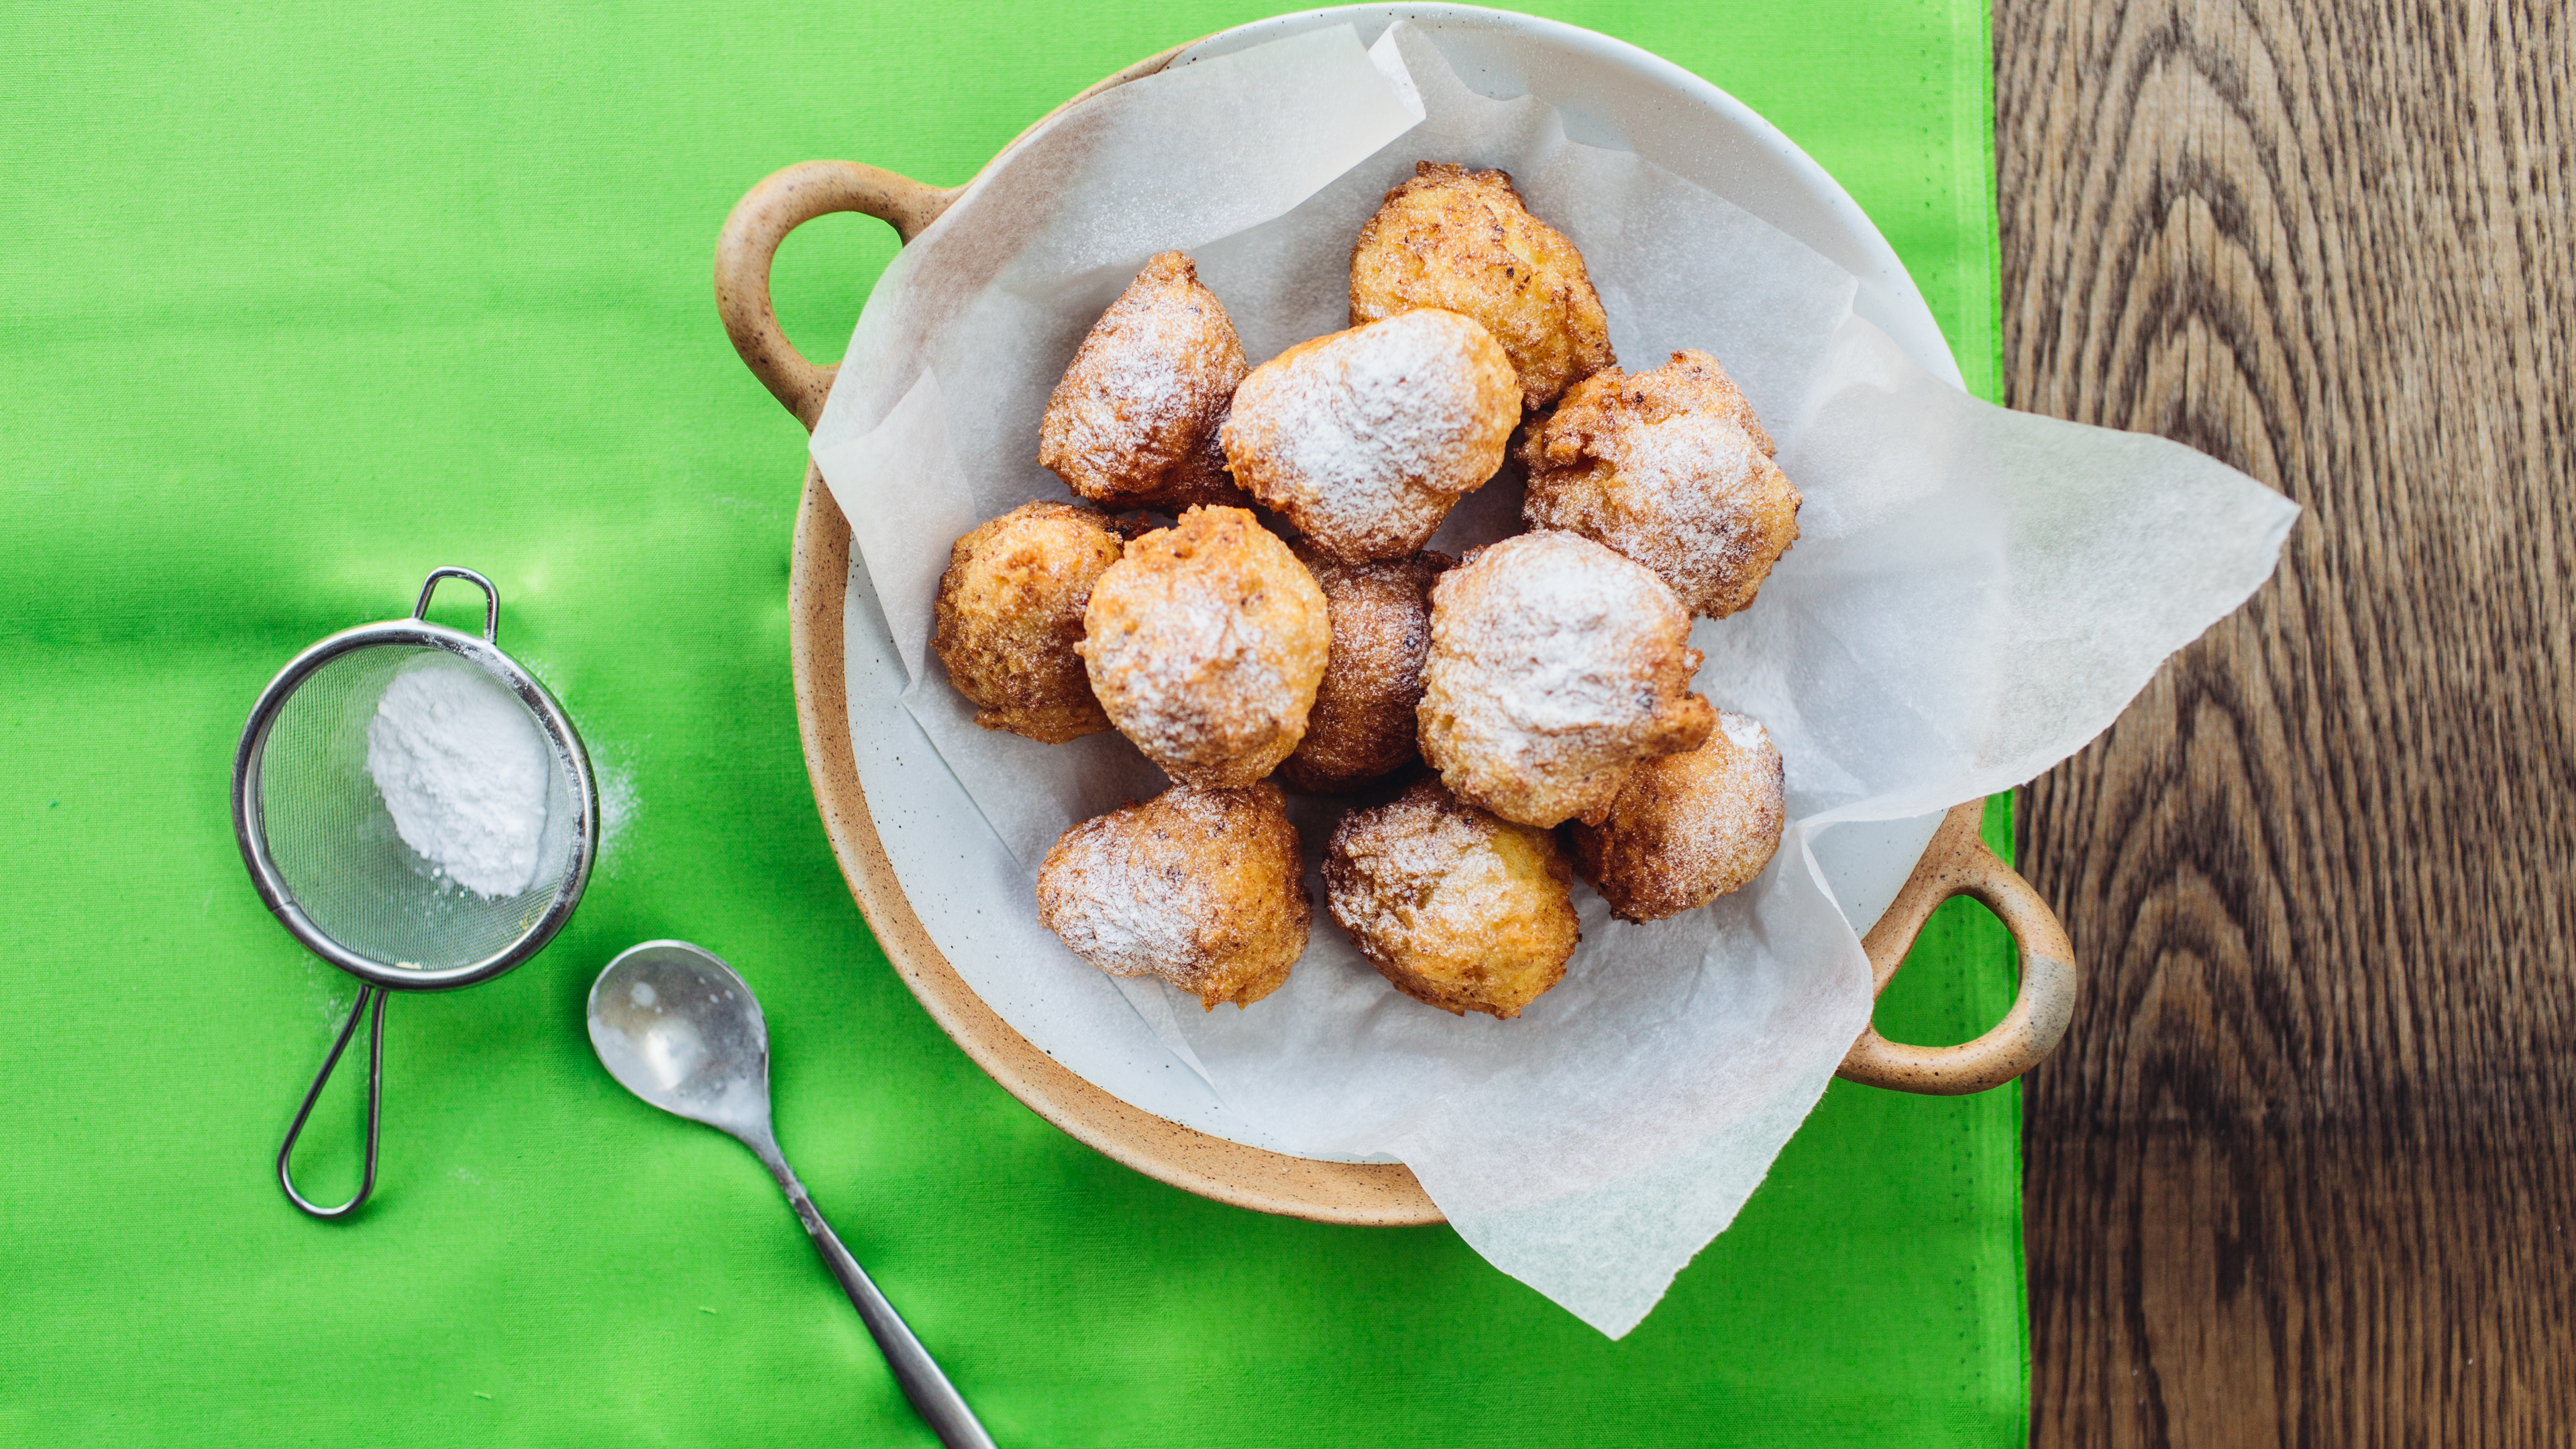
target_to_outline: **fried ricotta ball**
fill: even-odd
[[[1459,1016],[1470,1010],[1510,1019],[1560,980],[1580,935],[1570,896],[1571,871],[1551,832],[1512,823],[1459,800],[1434,781],[1422,781],[1388,804],[1346,814],[1331,836],[1323,866],[1329,909],[1367,959],[1400,991]]]
[[[1687,688],[1704,656],[1687,645],[1690,615],[1656,574],[1587,539],[1565,532],[1538,532],[1512,537],[1470,554],[1463,565],[1443,575],[1431,590],[1431,642],[1418,714],[1421,753],[1459,797],[1522,824],[1551,828],[1569,818],[1600,824],[1633,767],[1648,758],[1698,748],[1715,719],[1707,700]]]
[[[1487,327],[1508,354],[1516,370],[1526,409],[1537,410],[1555,399],[1568,385],[1614,363],[1604,312],[1579,252],[1562,234],[1530,214],[1506,173],[1423,161],[1414,179],[1392,190],[1359,235],[1351,262],[1350,315],[1354,324],[1387,318],[1418,307],[1460,312]]]
[[[1260,503],[1281,515],[1328,557],[1348,562],[1408,555],[1430,538],[1457,499],[1481,486],[1498,471],[1521,408],[1510,359],[1482,326],[1452,311],[1423,310],[1303,342],[1254,370],[1239,387],[1221,437],[1233,475]]]
[[[976,724],[1055,744],[1110,728],[1077,652],[1091,591],[1098,577],[1121,557],[1127,527],[1092,507],[1035,501],[978,526],[956,542],[939,584],[932,646],[957,690],[977,707]]]
[[[1439,552],[1421,552],[1402,559],[1339,565],[1301,543],[1296,550],[1322,590],[1327,603],[1331,635],[1330,654],[1303,740],[1279,771],[1290,787],[1315,794],[1347,791],[1418,759],[1416,710],[1422,693],[1421,673],[1430,645],[1428,589],[1455,562]]]
[[[1151,507],[1171,512],[1198,503],[1242,504],[1248,501],[1226,474],[1216,435],[1233,392],[1248,370],[1238,335],[1220,301],[1197,281],[1193,261],[1177,251],[1156,255],[1091,330],[1050,399],[1041,424],[1039,463],[1057,474],[1078,495],[1113,508]]]
[[[1550,418],[1533,430],[1522,452],[1529,471],[1523,518],[1533,527],[1576,531],[1656,571],[1696,615],[1721,619],[1750,605],[1771,568],[1798,536],[1799,491],[1773,462],[1774,446],[1747,402],[1713,357],[1681,350],[1662,368],[1630,376],[1613,367],[1573,386]]]
[[[1267,776],[1301,740],[1329,654],[1330,632],[1325,598],[1305,566],[1245,509],[1199,506],[1183,512],[1177,524],[1133,540],[1093,586],[1079,649],[1094,693],[1114,726],[1177,782],[1214,788],[1247,786]]]
[[[1637,766],[1613,802],[1607,820],[1597,827],[1577,824],[1571,833],[1580,868],[1620,918],[1640,922],[1657,920],[1698,908],[1747,884],[1760,875],[1777,850],[1785,824],[1784,761],[1761,725],[1747,717],[1721,712],[1718,728],[1698,750],[1658,757]]]
[[[1204,789],[1184,785],[1083,822],[1062,834],[1039,868],[1037,887],[1040,921],[1081,958],[1110,976],[1157,976],[1199,997],[1209,1011],[1223,1001],[1245,1006],[1282,985],[1307,943],[1312,906],[1303,884],[1299,842],[1277,787],[1266,782],[1240,789]]]

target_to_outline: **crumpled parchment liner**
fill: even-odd
[[[983,815],[953,828],[998,833],[1021,869],[958,882],[989,910],[1033,914],[1032,873],[1056,834],[1079,819],[1163,788],[1161,774],[1114,734],[1054,747],[979,729],[926,650],[936,579],[958,534],[1024,501],[1069,496],[1033,459],[1044,399],[1095,318],[1154,251],[1185,249],[1232,315],[1253,361],[1345,324],[1349,243],[1380,197],[1422,158],[1500,167],[1585,254],[1624,365],[1642,370],[1687,346],[1717,355],[1760,410],[1805,498],[1800,537],[1748,612],[1694,632],[1709,659],[1697,687],[1769,726],[1787,761],[1792,823],[1778,858],[1756,884],[1699,912],[1647,926],[1619,923],[1579,884],[1583,939],[1563,983],[1513,1022],[1451,1017],[1393,992],[1330,922],[1314,870],[1315,936],[1285,988],[1249,1009],[1207,1013],[1155,982],[1120,983],[1160,1037],[1250,1123],[1308,1151],[1391,1153],[1408,1164],[1460,1234],[1490,1260],[1615,1338],[1642,1320],[1682,1265],[1728,1224],[1815,1101],[1870,1012],[1869,972],[1855,932],[1829,897],[1809,845],[1827,823],[1912,817],[2031,778],[2105,728],[2165,657],[2240,603],[2268,574],[2296,509],[2248,478],[2175,444],[1996,410],[1926,373],[1852,310],[1853,278],[1736,205],[1631,154],[1568,141],[1552,106],[1470,92],[1420,31],[1399,22],[1367,51],[1348,28],[1305,34],[1133,82],[1087,102],[997,168],[889,266],[860,322],[812,449],[846,515],[912,682],[902,700]],[[1508,473],[1460,506],[1433,545],[1452,553],[1515,530],[1519,485]],[[1342,803],[1297,801],[1311,863]],[[1001,970],[1088,971],[1063,951]]]

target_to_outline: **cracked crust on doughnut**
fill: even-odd
[[[1413,179],[1391,190],[1357,238],[1351,264],[1350,317],[1355,325],[1429,306],[1470,316],[1494,335],[1514,365],[1526,409],[1544,408],[1572,383],[1614,363],[1605,314],[1579,252],[1563,235],[1530,213],[1506,172],[1422,161]]]

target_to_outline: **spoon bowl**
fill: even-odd
[[[650,1105],[746,1139],[769,1137],[768,1049],[764,1017],[748,986],[720,958],[685,942],[663,940],[641,944],[617,956],[593,986],[587,1008],[589,1035],[603,1064],[620,1084]]]
[[[854,1304],[908,1400],[949,1449],[995,1449],[977,1418],[910,1329],[825,1221],[776,1145],[771,1121],[765,1020],[751,989],[723,960],[686,941],[660,940],[636,945],[609,962],[589,994],[586,1017],[593,1048],[614,1079],[651,1106],[723,1130],[751,1147],[778,1183],[818,1250]]]

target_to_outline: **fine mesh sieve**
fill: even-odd
[[[365,625],[330,636],[293,659],[263,691],[242,734],[234,764],[232,796],[238,842],[261,898],[299,942],[362,982],[358,997],[287,1133],[276,1160],[280,1184],[295,1207],[320,1218],[342,1217],[367,1198],[375,1181],[382,1069],[383,998],[389,991],[447,989],[491,980],[540,950],[568,919],[586,885],[596,845],[597,796],[588,758],[569,720],[544,687],[496,646],[499,599],[488,578],[451,566],[429,574],[411,618]],[[546,743],[545,817],[526,887],[489,897],[451,878],[404,841],[369,769],[369,727],[388,688],[403,675],[422,670],[475,671],[515,698]],[[347,1044],[373,1007],[364,1176],[355,1196],[335,1208],[318,1207],[297,1191],[289,1168],[292,1149]],[[441,579],[467,579],[486,595],[485,627],[480,637],[425,621],[424,615]]]

